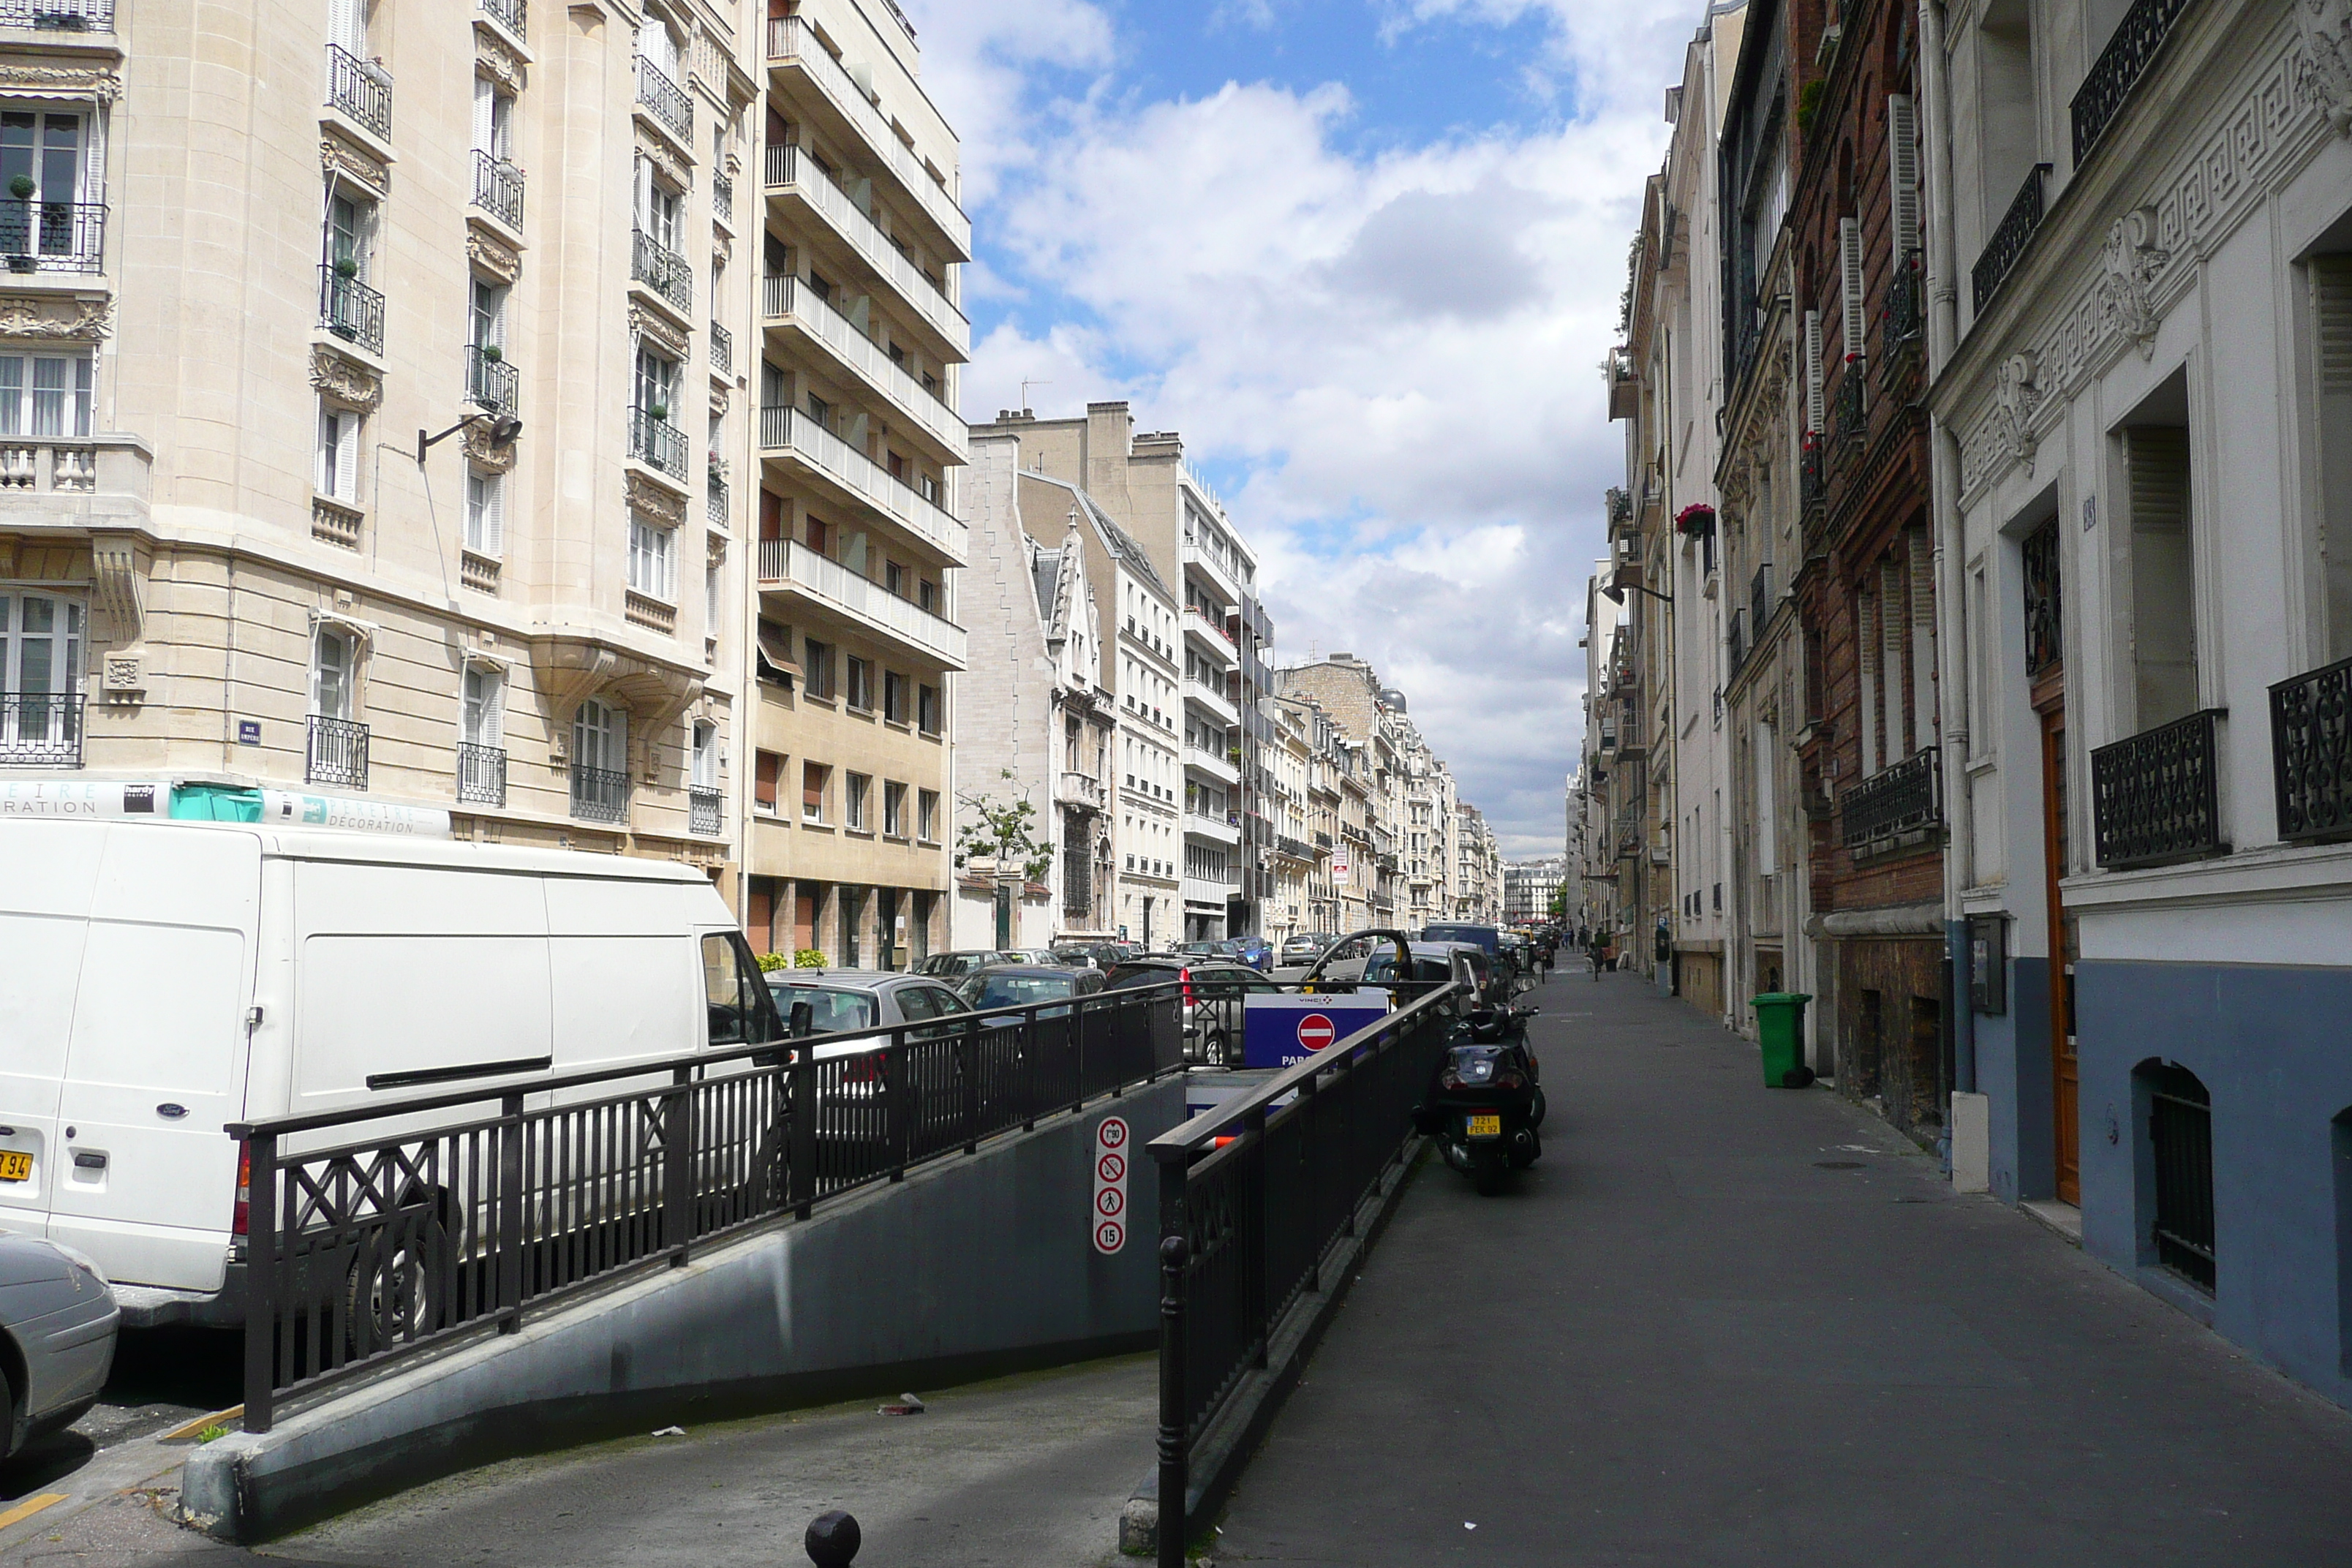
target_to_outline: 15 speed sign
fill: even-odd
[[[1123,1118],[1111,1114],[1097,1123],[1093,1147],[1093,1200],[1089,1219],[1096,1251],[1108,1255],[1118,1253],[1126,1244],[1127,1222],[1129,1127]]]

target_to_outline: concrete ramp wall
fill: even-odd
[[[1157,1342],[1156,1224],[1130,1227],[1123,1250],[1107,1257],[1094,1247],[1095,1130],[1107,1114],[1126,1119],[1134,1150],[1184,1119],[1181,1076],[1089,1103],[1083,1110],[913,1171],[900,1184],[878,1186],[697,1256],[685,1267],[650,1274],[529,1320],[517,1333],[488,1337],[279,1419],[267,1435],[231,1434],[193,1453],[184,1470],[182,1504],[192,1520],[227,1540],[260,1541],[430,1479],[503,1458],[655,1428],[961,1382],[1146,1347]],[[1128,1183],[1135,1212],[1154,1213],[1156,1185],[1148,1165]]]

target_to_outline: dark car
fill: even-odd
[[[978,1011],[1052,1002],[1094,994],[1105,988],[1105,973],[1100,969],[1039,965],[999,965],[983,968],[964,978],[958,992],[966,1005]],[[1042,1016],[1064,1016],[1067,1009],[1045,1012]],[[1017,1024],[1018,1016],[1007,1016],[1002,1023]]]
[[[1055,944],[1051,951],[1056,964],[1107,971],[1126,956],[1121,944],[1104,942]]]
[[[1213,1066],[1238,1065],[1242,1054],[1244,998],[1248,994],[1279,993],[1286,988],[1244,964],[1214,956],[1179,954],[1149,956],[1127,962],[1110,972],[1108,988],[1121,989],[1178,982],[1186,1060]]]
[[[952,983],[982,967],[993,963],[1027,961],[1008,952],[993,950],[963,950],[931,954],[917,967],[917,973]]]

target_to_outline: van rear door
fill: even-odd
[[[27,821],[0,822],[0,858],[8,868],[5,891],[0,891],[0,1225],[31,1234],[45,1234],[59,1149],[58,1115],[89,907],[107,831],[89,823]]]
[[[93,891],[58,1114],[65,1134],[51,1201],[50,1236],[90,1253],[120,1282],[215,1291],[224,1283],[235,1196],[236,1147],[223,1130],[242,1115],[246,1009],[251,994],[260,881],[259,841],[249,831],[125,824],[110,826]]]

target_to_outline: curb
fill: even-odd
[[[1402,1147],[1402,1158],[1357,1207],[1353,1236],[1342,1237],[1322,1260],[1318,1279],[1329,1282],[1325,1289],[1302,1293],[1268,1334],[1266,1366],[1247,1373],[1199,1441],[1188,1469],[1187,1519],[1203,1522],[1223,1507],[1324,1334],[1426,1153],[1430,1140],[1415,1133]],[[1159,1478],[1156,1466],[1136,1489],[1121,1510],[1118,1524],[1118,1551],[1132,1557],[1155,1555],[1159,1540]]]

